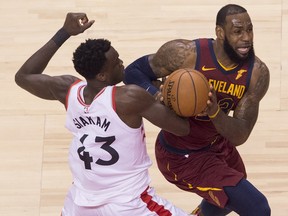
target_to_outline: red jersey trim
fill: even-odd
[[[141,200],[147,204],[147,208],[152,212],[154,212],[158,215],[161,216],[172,216],[172,213],[168,210],[164,208],[164,206],[159,204],[153,200],[152,201],[152,196],[147,193],[148,187],[141,195]]]
[[[116,103],[115,98],[116,90],[116,86],[113,86],[112,93],[112,107],[115,112],[116,112]]]
[[[83,106],[88,107],[90,106],[90,104],[86,104],[84,100],[81,96],[81,90],[87,85],[83,85],[79,87],[77,91],[77,99],[79,103]],[[105,86],[104,88],[99,91],[97,95],[93,98],[93,101],[103,93],[106,88]]]
[[[77,91],[77,99],[80,104],[84,106],[87,106],[84,101],[81,97],[81,93],[80,95],[82,89],[86,86],[84,85],[83,85],[79,87]]]
[[[78,83],[82,81],[82,80],[79,79],[75,81],[75,82],[71,84],[66,95],[65,102],[65,108],[67,111],[68,107],[68,100],[70,93],[72,87]]]

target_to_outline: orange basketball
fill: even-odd
[[[202,112],[206,108],[207,104],[209,90],[210,90],[208,82],[206,78],[203,74],[193,69],[185,68],[183,69],[179,69],[170,74],[169,76],[165,81],[162,89],[162,93],[165,105],[174,110],[179,116],[188,117],[194,116]]]

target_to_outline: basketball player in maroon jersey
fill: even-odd
[[[191,130],[188,136],[177,136],[162,130],[157,137],[155,150],[158,167],[164,176],[169,182],[186,191],[198,194],[204,199],[195,211],[198,215],[211,216],[220,216],[235,212],[241,215],[266,216],[270,215],[270,208],[266,197],[246,179],[245,167],[236,147],[243,144],[248,138],[257,120],[260,102],[268,90],[269,82],[269,71],[266,65],[254,54],[253,45],[253,26],[246,9],[238,5],[230,4],[220,8],[216,18],[216,39],[202,39],[188,40],[178,39],[167,42],[154,54],[143,56],[128,66],[125,71],[125,84],[133,83],[141,86],[157,98],[160,92],[158,78],[165,77],[177,69],[190,67],[202,72],[208,80],[211,86],[207,103],[206,113],[189,118]],[[232,110],[234,115],[228,115]]]

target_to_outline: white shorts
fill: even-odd
[[[62,216],[188,216],[189,214],[178,208],[168,201],[156,195],[154,189],[150,187],[145,191],[137,198],[128,203],[111,203],[100,206],[94,207],[85,207],[77,206],[73,201],[74,194],[73,191],[73,186],[67,195],[65,199],[64,206],[62,210]]]

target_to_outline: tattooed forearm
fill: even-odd
[[[251,99],[250,101],[249,97],[245,97],[243,98],[242,98],[237,107],[235,111],[234,112],[234,117],[240,118],[241,119],[245,116],[247,115],[245,114],[249,112],[249,107],[251,107]]]

